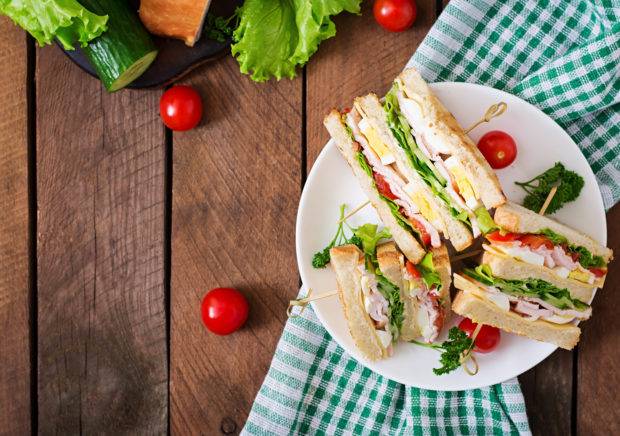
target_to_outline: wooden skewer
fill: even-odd
[[[489,107],[482,118],[465,130],[466,135],[467,134],[482,123],[488,122],[492,119],[501,115],[505,112],[507,108],[507,104],[504,102],[499,102],[501,103],[494,104]]]
[[[341,219],[338,221],[338,225],[339,224],[345,221],[352,216],[361,210],[365,207],[370,204],[370,201],[366,201],[366,202],[358,206]]]
[[[479,366],[476,360],[471,351],[474,345],[476,339],[484,324],[479,323],[476,327],[471,337],[472,345],[468,351],[464,353],[460,360],[461,365],[466,373],[471,376],[476,375],[479,369]],[[466,364],[470,359],[474,365],[473,369],[470,369]]]
[[[464,259],[475,256],[481,253],[483,251],[481,250],[475,250],[470,252],[461,254],[457,256],[452,257],[450,260],[452,262]]]
[[[560,184],[556,182],[551,189],[544,203],[539,212],[539,215],[544,215],[546,211],[557,191]]]
[[[309,289],[306,297],[299,299],[295,300],[291,300],[287,309],[287,316],[290,318],[300,316],[310,302],[334,296],[338,294],[337,290],[332,291],[321,294],[315,296],[311,296],[312,292],[312,289]],[[301,307],[300,313],[295,314],[291,311],[297,306]]]

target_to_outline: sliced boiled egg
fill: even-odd
[[[366,119],[362,119],[358,124],[359,129],[363,133],[372,149],[379,157],[383,165],[389,165],[395,162],[395,158],[388,148],[383,142],[378,134],[374,128],[372,128]]]
[[[466,205],[473,210],[478,204],[478,196],[475,191],[472,184],[468,178],[465,169],[458,160],[456,156],[451,156],[443,162],[451,175],[458,188],[460,194],[465,200]]]
[[[545,258],[542,255],[535,253],[528,249],[523,247],[514,247],[497,245],[499,246],[494,247],[512,257],[527,263],[540,266],[544,265]]]
[[[554,273],[560,277],[565,278],[567,278],[568,277],[570,272],[567,268],[563,267],[557,267],[553,268]]]
[[[438,214],[434,211],[431,204],[422,191],[418,189],[414,184],[410,182],[403,188],[417,207],[424,218],[433,223],[435,223],[439,218]]]
[[[568,277],[572,279],[577,280],[581,282],[592,284],[594,283],[594,275],[588,271],[584,271],[579,269],[575,269],[568,274]]]

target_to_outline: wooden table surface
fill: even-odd
[[[341,16],[336,19],[338,35],[324,44],[295,80],[257,84],[240,74],[237,63],[229,56],[199,68],[182,81],[197,88],[204,98],[205,116],[200,128],[184,133],[166,132],[158,116],[159,90],[106,93],[100,84],[68,61],[57,47],[39,48],[8,20],[0,19],[0,207],[0,434],[38,433],[212,434],[240,432],[267,370],[284,323],[287,301],[296,295],[300,282],[295,259],[294,228],[299,196],[307,174],[328,137],[320,120],[331,107],[349,105],[354,96],[371,90],[382,94],[410,57],[440,12],[442,1],[418,0],[419,18],[413,29],[401,34],[389,34],[375,25],[367,2],[362,16]],[[620,320],[612,305],[614,294],[620,292],[620,268],[613,268],[594,304],[594,318],[585,324],[581,342],[574,352],[559,351],[521,377],[532,428],[536,434],[620,434],[620,415],[616,404],[620,373]],[[200,323],[199,304],[206,290],[219,286],[236,286],[250,298],[251,316],[245,328],[227,338],[209,334]],[[608,213],[609,245],[620,253],[620,206]]]

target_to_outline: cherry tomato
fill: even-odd
[[[519,237],[519,239],[523,244],[528,246],[535,250],[536,249],[542,246],[546,247],[548,249],[553,250],[554,246],[553,242],[546,237],[541,235],[531,234],[526,234]]]
[[[499,230],[486,234],[486,238],[493,242],[511,242],[516,240],[519,238],[519,234],[515,233],[512,233],[508,232],[502,235],[502,234]]]
[[[478,143],[478,147],[481,152],[493,169],[501,169],[506,167],[512,163],[515,159],[517,154],[517,147],[513,138],[508,134],[502,131],[495,130],[488,132],[481,137]]]
[[[474,351],[482,353],[487,353],[492,351],[496,348],[500,341],[501,336],[500,331],[498,328],[486,325],[483,325],[474,341]],[[472,336],[477,326],[477,324],[473,322],[468,318],[464,318],[457,327],[465,332],[469,338]]]
[[[590,273],[591,272],[598,278],[605,276],[607,273],[607,269],[605,268],[596,268],[592,267],[594,268],[589,268]]]
[[[431,242],[431,237],[424,226],[418,221],[414,219],[409,219],[410,223],[413,227],[419,234],[422,242],[425,246],[429,246]]]
[[[228,288],[216,288],[209,291],[203,299],[201,309],[202,319],[206,327],[212,332],[219,335],[227,335],[239,329],[247,321],[249,310],[249,306],[247,301],[243,294],[236,289]]]
[[[413,263],[407,260],[406,263],[406,268],[409,273],[412,277],[417,279],[420,278],[421,278],[421,274],[418,269],[417,269]]]
[[[397,196],[393,194],[388,183],[383,176],[377,173],[373,173],[373,177],[375,181],[379,193],[388,198],[392,200],[397,199]]]
[[[375,19],[382,27],[391,32],[401,32],[411,27],[415,21],[417,16],[417,7],[414,0],[376,0],[374,4],[373,11]]]
[[[175,131],[185,131],[193,128],[200,122],[202,115],[202,101],[200,95],[192,88],[188,86],[175,86],[165,91],[160,100],[160,115],[165,125],[169,128]]]

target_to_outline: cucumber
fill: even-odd
[[[78,0],[81,4],[91,12],[101,15],[108,15],[107,31],[89,43],[83,50],[107,90],[113,92],[123,88],[142,75],[154,60],[157,54],[157,49],[151,38],[134,11],[125,0]]]

